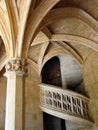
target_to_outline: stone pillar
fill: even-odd
[[[23,127],[24,125],[23,124],[24,120],[23,122],[24,109],[23,104],[24,106],[24,93],[25,85],[24,87],[25,80],[26,70],[27,72],[26,68],[26,64],[25,60],[23,60],[19,58],[13,58],[11,59],[7,62],[6,67],[5,65],[6,71],[5,75],[7,78],[7,85],[6,106],[6,111],[5,126],[5,130],[21,130],[25,129]]]

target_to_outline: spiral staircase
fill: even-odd
[[[57,86],[46,84],[40,84],[40,107],[42,111],[54,116],[58,117],[62,119],[71,121],[76,123],[80,125],[87,126],[91,127],[93,124],[93,123],[89,114],[88,106],[89,100],[89,98],[78,93],[71,91],[67,89],[64,89],[60,88]]]

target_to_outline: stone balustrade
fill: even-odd
[[[88,97],[87,99],[87,97],[77,93],[69,90],[67,89],[62,89],[62,88],[51,85],[45,84],[41,84],[40,87],[40,104],[42,111],[46,112],[53,115],[61,118],[64,119],[70,120],[80,124],[91,126],[92,124],[91,119],[89,115],[88,105],[89,99]]]

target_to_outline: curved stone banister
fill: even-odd
[[[40,87],[40,106],[42,110],[43,111],[50,114],[58,117],[64,119],[68,120],[73,121],[76,123],[83,125],[90,126],[94,125],[93,124],[89,115],[88,104],[89,100],[90,99],[82,95],[75,92],[71,91],[67,89],[63,89],[59,87],[57,87],[53,85],[45,84],[41,84]]]

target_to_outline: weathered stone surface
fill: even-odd
[[[97,74],[98,66],[98,59],[97,61],[98,53],[96,52],[94,52],[90,54],[88,58],[85,62],[83,68],[84,72],[83,70],[84,78],[85,88],[89,97],[90,97],[90,101],[89,105],[90,113],[95,123],[94,130],[97,129],[98,129],[98,108],[97,110],[98,106],[98,101],[97,103],[98,97],[98,72]]]

